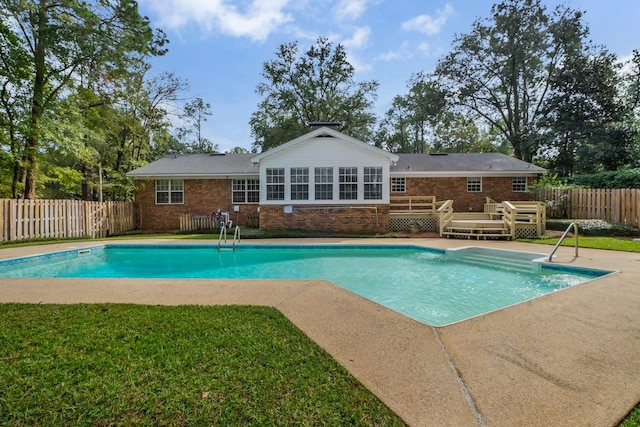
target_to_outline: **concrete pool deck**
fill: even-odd
[[[0,302],[61,303],[219,304],[267,305],[275,307],[329,353],[353,375],[411,426],[488,426],[579,425],[614,426],[640,399],[640,254],[581,249],[576,259],[573,248],[563,247],[557,251],[556,263],[614,270],[618,273],[491,313],[444,327],[432,327],[415,321],[323,280],[181,280],[178,287],[175,279],[0,279]],[[552,248],[548,246],[506,241],[480,241],[412,238],[408,239],[329,239],[261,240],[254,243],[410,244],[439,248],[478,246],[549,254]],[[100,241],[0,249],[0,259],[92,246]],[[131,243],[212,243],[204,240],[145,240]]]

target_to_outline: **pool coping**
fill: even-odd
[[[177,287],[172,279],[0,279],[0,302],[62,303],[101,302],[156,304],[236,304],[269,305],[278,309],[323,348],[410,425],[615,425],[640,399],[640,380],[631,373],[640,371],[640,315],[640,254],[581,249],[578,258],[561,247],[553,263],[616,270],[618,274],[607,276],[491,313],[442,327],[431,327],[410,319],[323,280],[288,280],[240,281],[186,279]],[[469,240],[427,239],[276,239],[247,242],[265,244],[382,244],[423,246],[442,249],[469,246]],[[0,249],[0,259],[95,246],[99,241]],[[474,241],[472,245],[530,252],[546,252],[545,246],[516,242]],[[212,244],[208,241],[158,240],[132,243]]]

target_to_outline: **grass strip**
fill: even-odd
[[[1,304],[0,313],[0,425],[18,426],[35,425],[152,425],[156,426],[197,425],[404,425],[400,419],[324,351],[274,308],[243,306],[150,306],[115,304],[45,305],[22,304]]]
[[[602,237],[578,236],[578,244],[579,248],[586,248],[612,250],[627,252],[640,252],[640,241],[635,241],[630,238]],[[541,238],[519,239],[519,241],[531,243],[553,245],[557,244],[559,237],[554,237],[552,238]],[[566,237],[560,245],[573,247],[575,245],[575,241],[574,237]]]

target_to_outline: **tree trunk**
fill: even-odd
[[[44,43],[47,20],[46,14],[47,0],[41,0],[39,7],[38,16],[34,28],[36,27],[34,54],[35,75],[31,106],[31,113],[30,128],[26,140],[23,169],[24,168],[25,186],[23,198],[27,199],[34,199],[36,196],[36,184],[37,156],[39,145],[40,124],[43,114],[44,91],[45,87],[45,48]]]

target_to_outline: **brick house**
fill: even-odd
[[[438,200],[453,200],[456,211],[482,211],[487,196],[497,201],[508,200],[519,201],[531,199],[526,187],[546,171],[532,164],[498,153],[436,154],[393,154],[358,140],[329,127],[323,126],[275,148],[259,154],[197,154],[168,156],[132,171],[127,175],[136,178],[135,200],[140,230],[178,230],[180,214],[209,215],[219,210],[228,211],[235,224],[258,225],[263,229],[301,229],[355,232],[388,232],[391,199],[398,196],[434,196]]]

